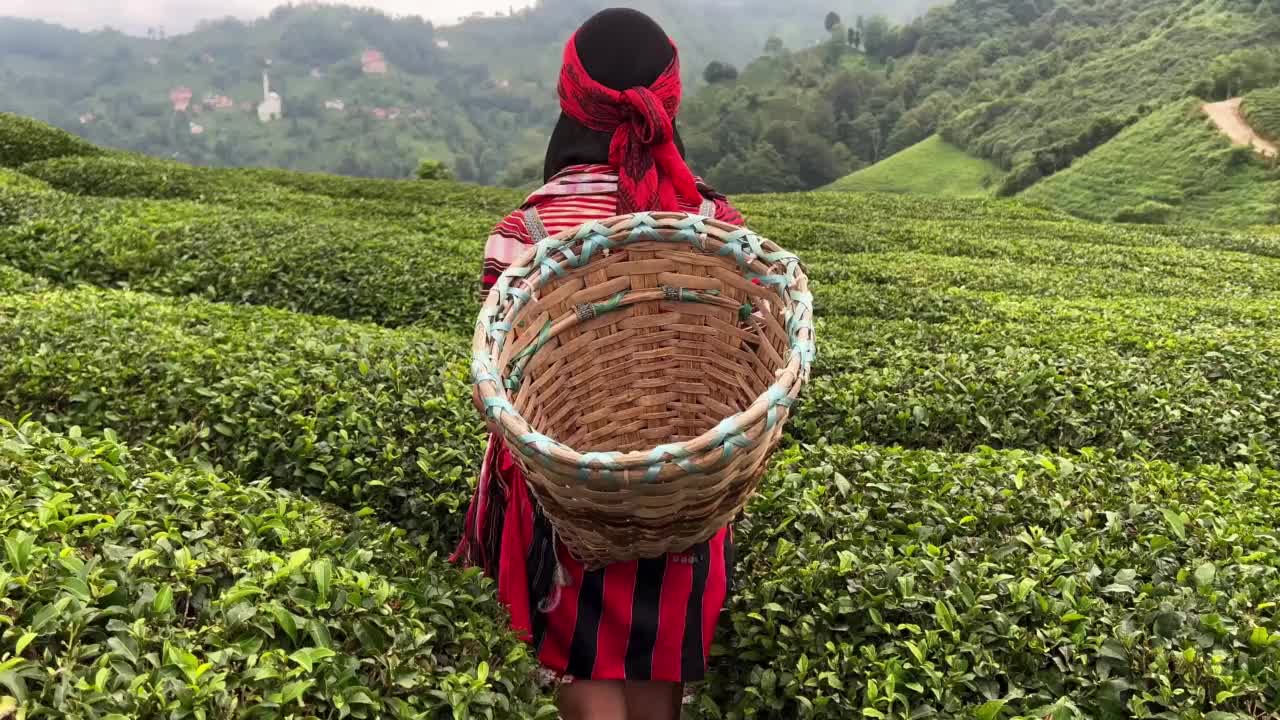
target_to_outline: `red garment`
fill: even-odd
[[[549,236],[574,227],[589,220],[607,218],[615,215],[619,185],[619,174],[608,165],[579,165],[567,167],[528,197],[520,209],[510,214],[495,227],[487,242],[480,291],[485,294],[504,271],[544,232]],[[703,214],[733,225],[743,225],[744,218],[725,198],[695,176],[694,181],[700,197],[679,204],[680,211]],[[530,227],[531,219],[525,216],[528,209],[535,210],[542,227]]]
[[[491,437],[456,559],[482,568],[497,581],[499,599],[510,611],[513,629],[535,647],[541,663],[553,674],[581,679],[691,682],[703,679],[715,626],[729,590],[733,564],[732,528],[727,528],[687,552],[655,559],[613,564],[601,570],[587,573],[556,538],[529,491],[520,468],[498,437]],[[618,177],[608,166],[576,166],[565,169],[498,225],[487,245],[482,285],[486,292],[512,260],[539,239],[615,213]],[[681,211],[705,214],[739,226],[744,219],[725,199],[697,180],[701,199],[680,206]]]
[[[576,36],[570,38],[565,48],[558,90],[562,112],[591,130],[613,133],[608,160],[611,167],[620,169],[619,188],[617,194],[617,214],[659,209],[667,210],[676,208],[678,203],[695,204],[701,200],[694,177],[675,144],[673,121],[678,113],[682,90],[678,52],[673,45],[672,61],[655,82],[648,87],[637,87],[619,91],[595,81],[584,68],[577,52]]]

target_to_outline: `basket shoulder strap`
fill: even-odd
[[[524,222],[534,244],[545,239],[549,236],[545,226],[538,213],[536,207],[529,207],[524,210]]]
[[[717,213],[717,206],[715,200],[709,198],[705,198],[699,208],[698,213],[701,216],[714,219]]]

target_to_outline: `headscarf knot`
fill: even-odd
[[[651,210],[680,210],[680,201],[696,206],[702,201],[694,177],[674,143],[673,121],[678,112],[682,90],[678,54],[674,49],[671,62],[654,83],[647,87],[634,87],[624,91],[615,90],[593,80],[583,66],[576,47],[576,35],[566,45],[558,90],[562,109],[570,118],[595,131],[612,133],[608,163],[619,172],[618,212],[622,214]]]

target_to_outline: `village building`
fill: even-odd
[[[268,72],[264,71],[263,76],[263,100],[258,106],[257,110],[258,116],[261,122],[266,123],[283,118],[282,98],[279,94],[271,91]]]
[[[90,124],[96,120],[96,117],[94,113],[90,112],[91,113],[86,113],[79,116],[79,120],[80,124],[85,125]]]
[[[440,49],[448,49],[450,45],[449,41],[445,40],[436,40],[436,47]]]
[[[382,52],[374,49],[364,50],[361,57],[362,69],[365,74],[378,75],[386,74],[388,71],[388,65]]]
[[[218,94],[209,94],[204,99],[204,104],[207,108],[220,111],[233,110],[236,106],[235,100],[227,96]]]
[[[183,112],[188,111],[193,93],[190,88],[183,86],[173,88],[170,92],[169,96],[174,112]]]
[[[326,109],[333,110],[339,112],[345,111],[346,107],[345,101],[341,98],[335,98],[326,100],[324,104]]]
[[[189,130],[190,134],[196,136],[204,134],[205,130],[204,126],[193,122],[189,124]]]

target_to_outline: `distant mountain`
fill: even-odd
[[[530,180],[556,111],[554,87],[559,51],[569,32],[593,12],[610,4],[601,0],[545,0],[534,7],[499,18],[474,18],[456,26],[437,28],[419,19],[393,19],[379,12],[343,6],[285,6],[256,22],[204,21],[193,32],[179,36],[138,38],[111,31],[84,33],[30,20],[0,19],[0,109],[42,119],[103,144],[201,164],[273,166],[371,176],[407,177],[423,157],[445,161],[464,180],[517,184]],[[644,0],[632,4],[663,21],[681,45],[688,80],[698,85],[704,68],[712,59],[741,65],[761,54],[770,36],[798,47],[824,38],[824,16],[841,3],[812,0]],[[859,4],[867,12],[882,10],[904,20],[932,3],[873,0]],[[282,118],[257,112],[270,93],[278,94]]]

